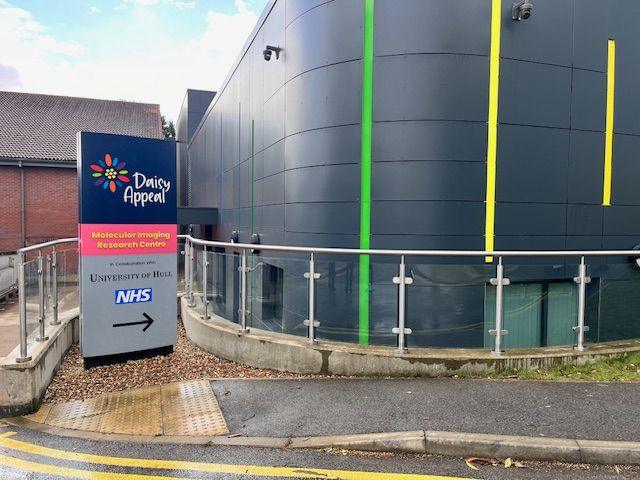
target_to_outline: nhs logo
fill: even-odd
[[[152,302],[152,288],[135,288],[137,289],[115,290],[115,304],[124,304],[137,303]]]

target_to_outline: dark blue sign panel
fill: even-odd
[[[116,135],[82,132],[78,136],[78,165],[79,199],[81,352],[85,359],[168,347],[176,341],[177,245],[176,160],[175,142]]]
[[[79,136],[79,184],[80,202],[79,223],[84,224],[123,224],[177,224],[176,207],[177,203],[176,189],[175,142],[169,141],[108,134],[81,132]]]

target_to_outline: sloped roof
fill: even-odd
[[[70,162],[76,162],[76,135],[78,131],[87,131],[128,135],[153,138],[163,138],[159,105],[130,102],[0,91],[0,158],[37,159]]]

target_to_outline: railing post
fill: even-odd
[[[581,352],[587,350],[584,344],[585,332],[589,331],[589,327],[585,325],[586,301],[586,285],[591,282],[591,278],[586,275],[586,270],[585,257],[583,256],[579,265],[578,276],[574,278],[574,282],[578,285],[578,325],[573,328],[577,335],[577,343],[574,350]]]
[[[314,253],[311,253],[309,263],[309,271],[304,273],[304,277],[308,279],[308,319],[303,322],[308,328],[308,342],[312,345],[316,343],[315,332],[315,328],[320,326],[320,322],[315,319],[315,280],[319,279],[321,275],[315,272],[315,268]]]
[[[195,307],[194,283],[194,267],[196,254],[194,244],[189,241],[189,252],[187,260],[188,264],[188,301],[187,305],[190,307]]]
[[[52,308],[52,321],[49,323],[52,325],[59,325],[60,323],[58,316],[58,307],[59,303],[58,296],[57,269],[57,253],[54,247],[51,254],[51,277],[52,300],[51,304]]]
[[[502,346],[502,337],[508,334],[509,332],[503,328],[503,287],[509,285],[511,281],[507,278],[504,278],[504,268],[502,262],[502,257],[499,257],[498,261],[496,278],[492,278],[490,281],[491,285],[496,286],[495,329],[489,330],[489,334],[495,336],[494,348],[491,352],[495,355],[501,355],[505,352]]]
[[[190,297],[189,272],[188,274],[189,262],[189,241],[185,240],[184,248],[183,252],[184,260],[184,274],[183,272],[184,277],[185,297],[188,300]]]
[[[247,304],[247,276],[248,272],[247,259],[247,252],[245,248],[243,248],[241,258],[241,266],[238,268],[241,273],[241,303],[240,307],[241,325],[241,333],[246,333],[250,330],[247,327],[247,317],[248,313]]]
[[[40,342],[48,340],[48,338],[45,334],[45,294],[44,281],[43,258],[41,249],[38,253],[38,282],[39,290],[38,288],[39,310],[39,333],[37,337],[36,336],[36,341]]]
[[[203,245],[203,264],[202,268],[203,284],[203,314],[202,318],[209,319],[208,308],[209,301],[208,300],[208,266],[209,264],[207,252],[207,247]]]
[[[25,276],[25,253],[18,253],[18,285],[19,307],[20,333],[20,356],[15,360],[19,363],[22,363],[30,361],[32,357],[28,355],[27,346],[27,338],[28,334],[27,327],[27,318]]]
[[[398,353],[402,354],[406,353],[407,349],[405,345],[405,335],[411,334],[412,330],[406,327],[406,322],[405,318],[406,314],[406,285],[409,285],[413,283],[413,278],[406,276],[405,256],[401,256],[401,261],[399,267],[399,275],[393,278],[393,283],[398,284],[398,327],[392,329],[392,332],[398,336]]]
[[[50,315],[52,295],[51,288],[51,257],[48,253],[44,258],[44,271],[45,293],[45,302],[44,317],[45,319]]]

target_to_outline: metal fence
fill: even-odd
[[[304,322],[308,342],[313,345],[317,340],[316,331],[320,324],[316,317],[316,283],[320,276],[316,269],[317,256],[321,254],[334,255],[395,257],[397,261],[397,275],[390,279],[397,287],[397,322],[391,331],[397,338],[397,349],[400,354],[407,352],[406,339],[413,332],[407,325],[406,303],[407,291],[414,279],[406,273],[406,257],[424,257],[453,258],[466,257],[475,258],[494,266],[495,276],[485,279],[487,283],[495,287],[495,326],[487,331],[493,338],[492,354],[499,355],[504,353],[504,337],[510,333],[504,328],[503,318],[504,288],[510,284],[510,279],[505,276],[504,258],[525,258],[529,259],[545,257],[563,258],[565,263],[571,263],[569,259],[575,259],[575,275],[573,281],[577,290],[577,317],[572,328],[575,336],[574,348],[578,351],[585,351],[585,334],[590,328],[585,324],[586,306],[586,286],[591,280],[587,273],[586,257],[630,257],[634,259],[640,256],[640,252],[632,250],[582,251],[485,251],[399,250],[320,248],[248,244],[207,241],[183,235],[185,261],[184,268],[186,297],[190,306],[194,306],[196,296],[202,296],[203,318],[210,318],[210,307],[208,287],[209,252],[222,249],[237,252],[240,256],[238,271],[240,291],[238,318],[240,332],[248,332],[248,275],[252,270],[247,263],[254,251],[304,254],[308,255],[307,266],[304,278],[307,283],[307,317]],[[203,252],[199,258],[196,246]]]
[[[48,319],[50,325],[60,325],[59,316],[62,308],[66,311],[78,308],[78,261],[77,238],[65,238],[23,248],[17,251],[20,343],[20,353],[17,362],[29,362],[32,358],[28,353],[28,336],[37,328],[35,341],[42,342],[47,340],[45,325]],[[72,248],[62,248],[74,244]]]
[[[255,250],[305,255],[306,259],[296,261],[305,264],[304,280],[307,299],[306,318],[303,323],[309,344],[317,343],[317,330],[320,324],[316,316],[317,282],[321,275],[317,268],[317,255],[378,256],[396,259],[397,274],[390,279],[397,287],[397,321],[390,333],[396,337],[398,353],[407,352],[407,336],[413,333],[407,325],[406,301],[408,288],[413,284],[413,278],[407,274],[407,258],[422,257],[447,258],[473,258],[488,262],[495,268],[495,276],[485,279],[488,284],[495,286],[495,325],[488,332],[493,338],[492,352],[498,356],[504,353],[503,339],[509,332],[503,328],[504,287],[510,285],[510,279],[505,276],[504,258],[537,258],[552,257],[575,260],[576,275],[573,279],[577,293],[577,313],[573,329],[575,337],[575,350],[585,351],[585,333],[590,328],[585,324],[586,306],[586,286],[591,280],[587,273],[586,258],[624,257],[638,259],[640,252],[635,250],[579,251],[503,251],[399,250],[324,248],[247,244],[228,242],[208,241],[185,235],[179,235],[180,245],[185,248],[177,253],[184,256],[184,289],[189,306],[196,306],[196,296],[202,297],[203,318],[210,318],[209,270],[210,265],[208,253],[218,250],[239,255],[239,283],[238,314],[239,332],[249,333],[249,283],[248,274],[261,264],[250,266]],[[77,238],[66,238],[17,250],[17,255],[20,328],[20,353],[17,362],[28,362],[31,358],[28,354],[28,337],[37,328],[36,341],[47,341],[45,325],[48,319],[51,325],[58,325],[61,306],[66,311],[79,307],[78,260]],[[74,245],[65,250],[62,245]],[[199,258],[197,248],[203,252]]]

